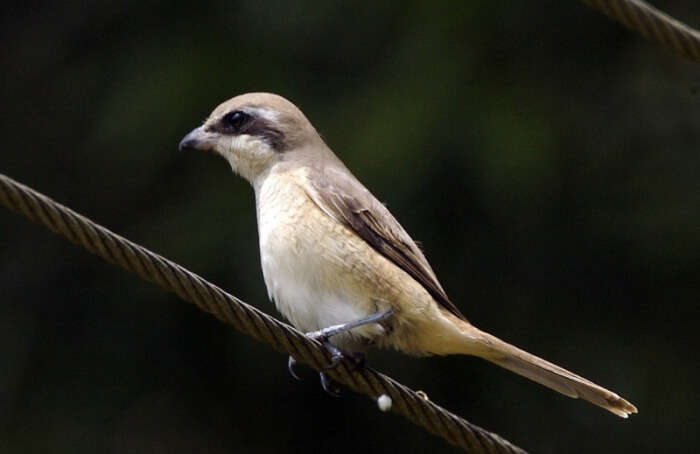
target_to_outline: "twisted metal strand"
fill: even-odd
[[[100,257],[162,287],[251,337],[289,355],[319,371],[331,364],[321,344],[288,325],[260,311],[177,264],[116,234],[28,187],[0,174],[0,203],[9,209],[47,228]],[[499,436],[474,425],[421,397],[409,388],[382,374],[368,368],[360,368],[345,360],[336,368],[325,372],[336,381],[375,400],[382,394],[390,396],[394,404],[392,410],[406,419],[468,452],[477,454],[484,453],[521,454],[525,452]]]
[[[580,0],[585,4],[594,9],[623,24],[628,28],[641,34],[651,41],[656,42],[684,57],[695,62],[700,62],[700,32],[679,21],[641,0]]]

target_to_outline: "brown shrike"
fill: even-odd
[[[387,209],[353,175],[328,147],[301,111],[289,101],[274,94],[252,93],[235,97],[218,106],[203,124],[188,134],[180,143],[179,148],[213,151],[225,158],[235,172],[250,182],[255,192],[261,263],[267,290],[279,311],[297,328],[322,341],[336,361],[344,355],[361,355],[368,346],[390,347],[412,355],[434,355],[461,354],[478,356],[573,398],[583,398],[622,417],[638,411],[630,402],[584,378],[517,348],[473,326],[447,296],[420,249]]]

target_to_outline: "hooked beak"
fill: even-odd
[[[185,150],[206,151],[213,150],[217,140],[217,134],[205,131],[202,126],[196,128],[186,135],[180,142],[178,148],[181,151]]]

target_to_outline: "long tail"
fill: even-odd
[[[565,369],[524,351],[474,327],[467,323],[463,323],[463,333],[468,335],[469,341],[464,347],[463,354],[476,355],[500,366],[532,380],[572,398],[582,398],[611,412],[626,419],[630,413],[637,413],[637,408],[631,403],[612,392],[592,382]]]

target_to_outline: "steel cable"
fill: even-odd
[[[659,43],[665,47],[686,58],[696,62],[700,62],[700,32],[688,26],[641,0],[580,0],[585,4],[594,9],[623,24],[628,28],[641,34],[651,41]]]
[[[321,344],[290,326],[258,310],[181,266],[141,246],[118,235],[30,188],[0,173],[0,203],[9,209],[47,228],[100,257],[162,287],[235,328],[261,342],[267,343],[277,350],[290,355],[320,372],[331,362]],[[358,367],[344,360],[337,368],[326,371],[331,378],[357,392],[365,394],[375,400],[384,393],[392,399],[392,411],[470,453],[522,453],[526,452],[499,436],[472,424],[427,400],[409,388],[380,373],[368,368]]]

